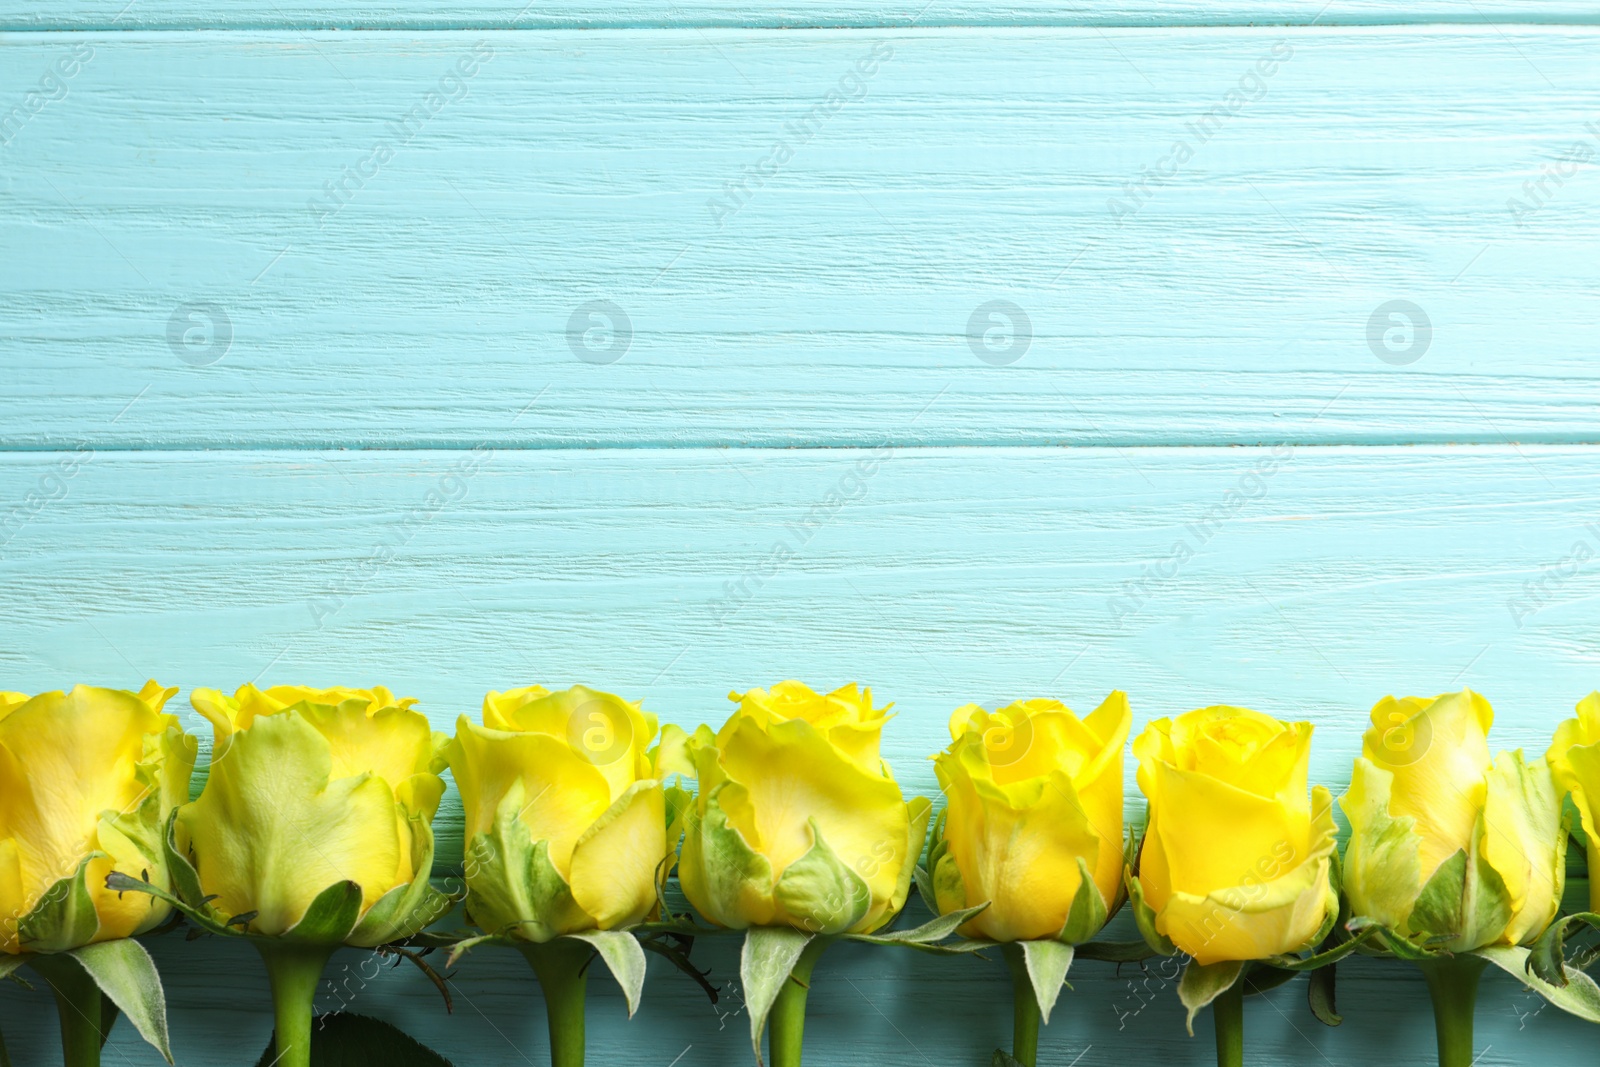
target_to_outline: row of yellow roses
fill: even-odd
[[[175,691],[150,683],[138,694],[79,686],[70,693],[0,694],[0,950],[13,956],[64,951],[149,930],[176,904],[207,928],[269,944],[377,946],[410,936],[445,913],[450,903],[428,884],[444,766],[450,766],[464,802],[466,911],[490,937],[537,946],[568,935],[625,928],[652,916],[675,853],[683,892],[703,917],[723,927],[789,927],[821,938],[878,931],[903,908],[926,835],[930,801],[904,799],[878,749],[887,711],[854,685],[821,695],[794,681],[734,696],[739,707],[720,730],[663,728],[636,703],[580,686],[554,694],[538,687],[487,696],[481,726],[462,716],[454,739],[433,732],[413,703],[381,689],[194,690],[191,702],[216,730],[211,772],[200,798],[186,801],[197,745],[162,708]],[[1264,959],[1317,946],[1340,913],[1330,793],[1307,785],[1311,725],[1221,706],[1151,723],[1133,745],[1151,817],[1134,864],[1124,862],[1122,751],[1132,723],[1125,696],[1115,693],[1083,719],[1055,700],[1026,700],[996,711],[964,706],[951,719],[952,744],[935,759],[947,803],[929,848],[924,894],[945,915],[976,909],[960,932],[993,941],[1079,944],[1092,938],[1130,890],[1139,926],[1154,947],[1184,950],[1200,964]],[[1342,806],[1352,825],[1343,882],[1353,916],[1382,928],[1380,943],[1460,950],[1530,943],[1556,916],[1563,875],[1562,793],[1572,791],[1593,841],[1590,795],[1600,799],[1600,694],[1560,728],[1546,762],[1488,753],[1489,704],[1466,692],[1379,702]],[[54,905],[63,885],[93,901],[88,917]],[[698,781],[695,796],[665,782],[676,773]],[[126,893],[127,878],[149,883],[157,896]]]

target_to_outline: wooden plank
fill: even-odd
[[[0,101],[57,95],[9,131],[0,186],[0,442],[9,447],[357,447],[1596,441],[1600,378],[1591,351],[1600,315],[1600,184],[1584,154],[1600,146],[1595,30],[1567,28],[1124,29],[14,35],[8,38]],[[1389,302],[1418,305],[1432,333],[1413,363],[1384,349]],[[999,299],[1024,310],[1033,336],[1017,361],[979,309]],[[632,325],[624,354],[591,301],[622,307]],[[1176,170],[1146,194],[1128,186],[1153,168]]]
[[[821,684],[860,678],[898,706],[885,751],[908,790],[934,789],[926,755],[942,744],[948,711],[959,702],[1052,693],[1087,706],[1114,685],[1129,690],[1137,722],[1223,699],[1318,723],[1314,777],[1340,788],[1367,708],[1381,694],[1475,686],[1497,705],[1496,744],[1541,751],[1555,722],[1596,683],[1593,627],[1600,451],[1593,448],[1292,448],[1173,449],[648,450],[0,454],[0,686],[30,690],[85,679],[132,684],[151,674],[183,687],[297,680],[386,682],[416,696],[444,729],[490,686],[583,680],[610,686],[683,724],[721,719],[727,690],[796,675]],[[977,1063],[1006,1038],[1005,973],[999,964],[840,948],[824,961],[813,996],[807,1060],[828,1067],[862,1063]],[[540,1063],[546,1051],[536,990],[515,954],[482,950],[460,968],[453,1017],[409,971],[376,971],[356,952],[335,959],[334,984],[354,975],[349,1008],[392,1020],[462,1063]],[[1324,1030],[1307,1015],[1298,983],[1249,1009],[1250,1063],[1353,1062],[1381,1046],[1387,1064],[1434,1063],[1423,983],[1401,963],[1363,960],[1340,966],[1341,1030]],[[626,1024],[619,994],[604,977],[591,982],[592,1062],[710,1065],[748,1062],[733,941],[700,946],[726,995],[714,1011],[680,975],[654,969],[641,1016]],[[1044,1063],[1208,1062],[1209,1020],[1187,1039],[1170,979],[1083,963],[1047,1037]],[[179,1063],[248,1062],[269,1028],[265,983],[248,947],[166,938],[152,944],[168,985]],[[1592,1031],[1494,974],[1484,981],[1477,1042],[1508,1062],[1583,1063],[1593,1050]],[[16,1063],[48,1062],[55,1030],[42,986],[0,997],[0,1023]],[[120,1027],[107,1062],[154,1067],[155,1055]],[[1137,612],[1112,608],[1149,565],[1161,570]],[[439,820],[447,855],[461,846],[453,790]],[[753,595],[735,612],[710,606],[742,577]],[[771,567],[779,542],[794,558]]]
[[[1321,723],[1316,773],[1341,782],[1369,708],[1382,694],[1480,686],[1501,709],[1500,742],[1542,751],[1556,721],[1597,684],[1591,616],[1600,570],[1584,560],[1600,546],[1600,451],[1593,448],[1291,448],[1267,449],[642,450],[367,453],[276,452],[76,455],[0,455],[0,498],[10,507],[0,568],[0,674],[7,688],[30,690],[86,679],[232,687],[247,681],[380,682],[417,696],[440,729],[477,709],[486,688],[585,681],[641,698],[667,721],[722,721],[728,691],[797,676],[828,685],[859,678],[900,709],[885,750],[909,786],[934,788],[926,756],[944,744],[949,711],[961,703],[1052,692],[1086,705],[1114,686],[1128,689],[1139,721],[1226,699]]]
[[[419,0],[368,0],[336,5],[323,0],[236,0],[207,4],[192,0],[70,0],[49,6],[34,1],[0,13],[0,29],[192,29],[197,28],[406,29],[720,27],[768,28],[941,25],[1156,26],[1195,25],[1376,25],[1458,23],[1470,25],[1548,23],[1593,24],[1598,18],[1594,5],[1563,0],[1414,0],[1401,4],[1372,0],[1236,0],[1220,5],[1194,0],[1130,0],[1093,6],[1042,0],[966,3],[955,0],[922,0],[867,3],[860,0],[793,0],[756,9],[727,0],[639,0],[621,5],[579,0],[531,5],[522,0],[473,0],[443,9]]]

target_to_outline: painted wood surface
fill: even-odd
[[[45,504],[10,535],[1,564],[7,613],[0,671],[12,689],[39,689],[80,677],[229,688],[250,681],[365,679],[416,695],[440,729],[477,710],[485,689],[587,680],[639,699],[668,721],[720,723],[731,710],[726,692],[796,676],[824,685],[863,681],[900,709],[884,750],[909,787],[933,789],[932,755],[955,706],[1053,692],[1089,709],[1113,686],[1127,689],[1139,722],[1226,699],[1321,724],[1314,774],[1341,783],[1371,705],[1384,694],[1480,687],[1501,711],[1500,744],[1542,751],[1556,722],[1597,685],[1593,609],[1600,592],[1600,458],[1592,448],[1269,448],[1124,449],[638,450],[17,454],[0,454],[0,500],[18,501],[44,486]]]
[[[936,789],[926,756],[944,744],[947,713],[959,703],[1053,692],[1084,708],[1116,685],[1129,690],[1138,727],[1153,718],[1224,699],[1318,723],[1313,777],[1341,789],[1368,707],[1382,694],[1476,686],[1496,703],[1496,745],[1542,751],[1552,726],[1597,682],[1593,634],[1600,462],[1591,447],[1282,447],[1275,449],[494,450],[7,453],[0,456],[0,501],[43,501],[0,547],[0,679],[30,690],[87,678],[132,685],[150,675],[184,686],[290,681],[381,681],[418,696],[437,727],[475,710],[483,689],[536,681],[605,683],[681,724],[721,721],[728,691],[793,675],[826,684],[861,678],[897,704],[884,749],[908,791]],[[1008,1026],[1002,965],[844,949],[827,959],[814,997],[808,1063],[980,1064]],[[545,1048],[536,989],[514,953],[470,955],[454,981],[458,1013],[448,1017],[424,983],[344,953],[333,972],[357,1010],[384,1015],[466,1065],[539,1063]],[[1303,1062],[1429,1064],[1424,987],[1400,964],[1341,964],[1341,1030],[1314,1023],[1297,982],[1250,1007],[1251,1064]],[[1187,1039],[1170,976],[1082,963],[1041,1061],[1048,1064],[1205,1063],[1212,1052],[1206,1021]],[[180,1064],[234,1063],[266,1040],[265,988],[248,948],[167,938],[153,947],[168,978]],[[596,1064],[743,1064],[748,1055],[735,985],[714,1011],[680,975],[655,972],[639,1018],[625,1024],[619,994],[597,979],[590,1014]],[[1589,1063],[1595,1033],[1493,975],[1479,1007],[1484,1064]],[[47,1062],[51,1029],[41,993],[0,996],[0,1020],[22,1063]],[[439,817],[442,855],[460,854],[460,813],[452,791]],[[702,946],[720,984],[736,975],[735,945]],[[119,1030],[113,1063],[154,1064],[153,1053]],[[754,594],[734,610],[716,603],[741,577]],[[1153,568],[1145,601],[1128,611],[1129,585]],[[772,570],[776,544],[790,544],[794,559]],[[1129,764],[1129,818],[1140,817]]]
[[[884,747],[906,789],[927,793],[951,707],[1049,692],[1081,708],[1126,687],[1137,722],[1223,700],[1318,723],[1313,776],[1340,789],[1369,707],[1381,694],[1479,687],[1497,706],[1496,745],[1542,752],[1554,723],[1599,682],[1593,612],[1600,590],[1600,376],[1596,372],[1600,6],[1556,1],[1144,0],[1113,5],[797,2],[754,10],[722,0],[427,5],[416,0],[198,4],[190,0],[1,3],[0,74],[0,686],[30,690],[73,683],[385,682],[417,696],[439,729],[474,711],[486,687],[604,683],[682,724],[721,721],[727,690],[788,678],[869,682],[898,708]],[[824,961],[811,1000],[808,1064],[979,1064],[1008,1031],[1003,967],[841,947]],[[343,952],[319,1006],[379,1014],[466,1065],[539,1064],[546,1053],[537,989],[513,953],[470,955],[453,980],[455,1016],[418,977]],[[1398,963],[1341,963],[1339,1031],[1313,1022],[1298,981],[1250,1003],[1250,1064],[1433,1062],[1422,982]],[[657,968],[633,1023],[609,981],[591,983],[591,1063],[693,1067],[749,1062],[734,940],[701,944],[724,998],[714,1009],[680,975]],[[1185,1038],[1171,972],[1080,964],[1044,1044],[1047,1065],[1211,1062],[1209,1021]],[[248,948],[168,937],[151,945],[168,983],[179,1064],[252,1063],[270,1028],[264,977]],[[1591,1063],[1597,1033],[1492,974],[1479,1007],[1479,1064]],[[0,1022],[18,1064],[54,1061],[54,1013],[42,991],[6,990]],[[1421,307],[1433,331],[1424,348],[1399,320],[1377,312],[1396,299]],[[121,1026],[106,1062],[153,1067],[157,1056]],[[1022,308],[1032,337],[1014,362],[1004,307],[973,317],[992,300]],[[451,792],[438,816],[441,855],[460,855],[460,809]],[[1124,187],[1165,166],[1147,198]]]
[[[0,275],[0,352],[8,377],[0,439],[12,447],[526,446],[1092,444],[1597,440],[1600,186],[1590,159],[1600,148],[1600,32],[1568,26],[1305,29],[618,30],[589,32],[12,34],[5,39],[0,101],[42,100],[0,150]]]
[[[977,3],[954,0],[800,0],[754,7],[729,0],[633,0],[627,4],[580,0],[533,4],[524,0],[480,0],[442,5],[421,0],[366,0],[338,4],[322,0],[235,0],[207,3],[191,0],[68,0],[53,4],[7,0],[0,8],[0,29],[225,28],[577,28],[687,26],[794,27],[820,26],[993,25],[1300,25],[1461,23],[1477,27],[1522,23],[1594,24],[1600,17],[1595,3],[1572,0],[1411,0],[1401,5],[1388,0],[1232,0],[1223,4],[1194,0],[1122,0],[1092,5],[1051,0],[1011,0]]]

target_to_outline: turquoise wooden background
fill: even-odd
[[[1050,693],[1084,709],[1121,686],[1144,721],[1221,700],[1317,722],[1316,776],[1339,790],[1375,699],[1473,685],[1495,701],[1499,743],[1542,752],[1552,728],[1600,680],[1594,617],[1600,590],[1600,371],[1593,336],[1600,314],[1600,8],[1551,0],[1123,0],[1113,3],[802,0],[756,13],[728,0],[426,4],[417,1],[3,0],[0,20],[0,685],[30,691],[72,684],[384,683],[417,696],[443,729],[492,687],[584,681],[614,689],[685,725],[722,719],[727,691],[795,676],[823,686],[861,679],[898,707],[884,747],[908,790],[934,790],[930,764],[954,705]],[[1008,1033],[1001,965],[842,947],[825,959],[811,1003],[808,1063],[978,1064]],[[517,955],[482,950],[459,968],[453,1017],[409,970],[378,973],[355,951],[335,958],[352,1009],[389,1018],[462,1064],[539,1064],[546,1053],[537,990]],[[1430,1063],[1424,987],[1407,967],[1361,960],[1340,966],[1341,1029],[1315,1023],[1295,982],[1248,1008],[1251,1063]],[[715,1010],[678,974],[655,972],[634,1022],[606,980],[590,987],[593,1062],[688,1067],[747,1062],[734,941],[701,946],[726,994]],[[1209,1023],[1187,1039],[1170,974],[1082,964],[1046,1038],[1046,1064],[1208,1063]],[[168,937],[151,945],[166,977],[181,1064],[250,1063],[269,1032],[265,982],[248,948]],[[1479,1011],[1480,1064],[1591,1063],[1599,1036],[1497,974],[1486,978]],[[57,1036],[44,994],[6,989],[0,1020],[18,1063],[50,1062]],[[1003,319],[968,321],[989,301],[1010,301],[1029,321],[1007,349]],[[122,1026],[106,1062],[150,1066],[156,1055]],[[460,854],[459,807],[440,813],[442,855]],[[624,312],[627,334],[578,313],[597,300]],[[1421,309],[1426,331],[1377,314],[1397,299]]]

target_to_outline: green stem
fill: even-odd
[[[1475,956],[1463,955],[1417,963],[1427,981],[1433,1006],[1438,1044],[1438,1062],[1441,1067],[1469,1067],[1473,1062],[1473,1016],[1478,983],[1487,961]]]
[[[812,971],[817,959],[831,942],[830,938],[814,937],[802,952],[779,992],[768,1018],[768,1042],[771,1067],[800,1067],[802,1060],[802,1049],[806,1002]]]
[[[70,956],[41,954],[30,960],[29,965],[45,979],[55,996],[62,1036],[64,1067],[99,1067],[104,1036],[103,1031],[102,994],[95,980]]]
[[[1586,850],[1590,908],[1591,912],[1600,911],[1600,842],[1597,842],[1594,835],[1589,835]]]
[[[1007,944],[1003,951],[1012,976],[1014,1020],[1012,1057],[1025,1067],[1036,1067],[1040,1021],[1040,1012],[1033,984],[1027,970],[1025,954],[1019,945]]]
[[[588,966],[595,952],[587,943],[572,939],[558,938],[542,944],[527,943],[518,946],[534,969],[545,999],[551,1048],[551,1067],[583,1067],[585,1056],[585,996]]]
[[[1217,997],[1212,1004],[1218,1067],[1242,1067],[1244,1038],[1243,1017],[1243,1001],[1246,975],[1242,973],[1234,985]]]
[[[275,1067],[309,1067],[311,1060],[312,1024],[314,999],[326,963],[338,946],[255,939],[254,943],[266,964],[274,1007]]]

